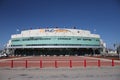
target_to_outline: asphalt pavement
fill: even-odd
[[[79,68],[45,68],[41,69],[37,68],[27,68],[29,69],[23,68],[16,68],[10,69],[12,68],[0,68],[0,80],[120,80],[120,67],[118,66],[116,67],[99,67],[101,68],[95,67]]]

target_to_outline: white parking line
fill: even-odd
[[[108,59],[98,58],[91,57],[83,56],[78,56],[85,59],[93,59],[98,60],[107,61],[111,62],[113,60]],[[4,61],[15,60],[27,58],[31,58],[35,56],[29,56],[27,57],[21,57],[17,58],[5,59],[0,60],[0,62]],[[114,60],[114,62],[120,63],[120,61],[118,60]]]
[[[97,58],[84,56],[79,56],[84,58],[87,59],[85,58],[92,59],[105,61],[109,61],[109,62],[113,61],[109,59]],[[118,60],[114,60],[114,62],[116,62],[120,63],[120,61]]]
[[[27,57],[22,57],[16,58],[4,59],[0,60],[0,62],[4,61],[15,60],[27,58],[31,58],[33,56],[29,56]]]

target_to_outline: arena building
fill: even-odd
[[[14,55],[84,55],[88,54],[89,55],[98,54],[102,51],[103,47],[101,41],[100,35],[96,34],[92,34],[90,31],[86,30],[75,29],[59,28],[48,28],[44,29],[40,29],[26,30],[20,32],[22,33],[18,34],[15,34],[11,36],[11,38],[8,43],[6,48],[10,51],[11,50]]]

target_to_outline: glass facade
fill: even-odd
[[[68,36],[63,37],[65,36],[46,36],[44,37],[30,37],[20,38],[16,38],[12,39],[11,44],[12,42],[11,46],[100,46],[100,39],[98,38],[82,37],[72,36],[66,37]]]

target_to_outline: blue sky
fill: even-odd
[[[10,38],[12,34],[19,33],[22,31],[20,30],[33,28],[33,29],[40,28],[52,27],[56,27],[65,28],[63,27],[71,28],[75,26],[76,28],[80,29],[84,29],[89,30],[93,33],[101,34],[100,35],[104,42],[106,42],[108,48],[113,48],[113,44],[115,43],[119,43],[120,41],[120,1],[118,0],[0,0],[0,49],[4,47],[2,46],[7,43],[7,42]],[[18,29],[21,31],[17,32],[16,30]],[[94,33],[94,29],[96,29],[96,30]]]

